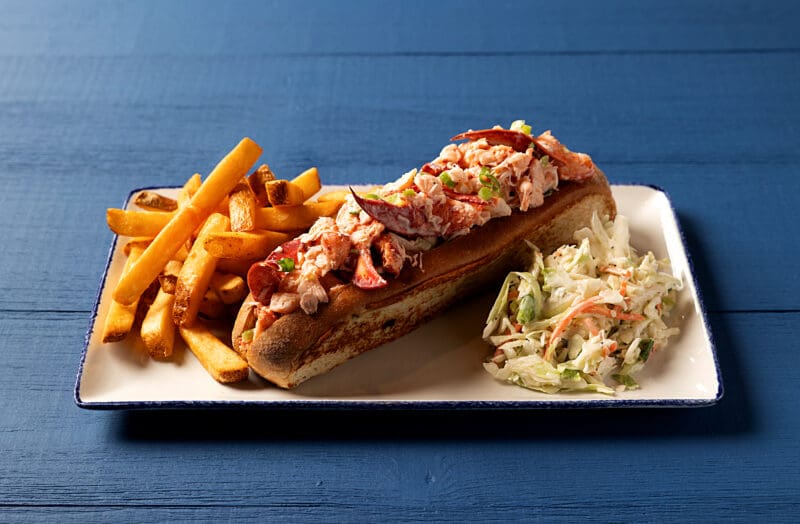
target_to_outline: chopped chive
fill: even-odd
[[[456,183],[452,179],[448,171],[443,171],[438,177],[442,184],[451,189],[455,187]]]
[[[485,201],[489,201],[493,196],[493,194],[492,190],[488,187],[483,186],[478,192],[478,195],[481,199]]]
[[[277,263],[281,271],[285,272],[289,272],[293,271],[295,267],[295,263],[294,259],[286,257],[278,260]]]

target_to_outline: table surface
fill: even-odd
[[[800,509],[798,442],[800,438],[796,336],[800,319],[797,220],[800,125],[800,4],[793,2],[709,1],[426,2],[311,1],[223,2],[150,0],[134,2],[0,2],[0,281],[0,399],[0,521],[95,520],[145,521],[243,519],[350,521],[490,520],[597,521],[791,521]],[[179,184],[194,171],[205,172],[245,134],[263,145],[269,164],[287,174],[317,165],[326,183],[385,181],[433,157],[451,133],[527,118],[538,130],[551,129],[573,148],[591,153],[613,182],[654,184],[668,191],[684,231],[718,352],[726,395],[715,407],[667,409],[429,412],[214,410],[88,411],[74,405],[73,390],[86,330],[112,237],[104,222],[105,208],[119,206],[133,187]]]

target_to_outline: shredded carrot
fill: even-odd
[[[603,266],[599,268],[599,272],[611,274],[628,279],[626,278],[631,278],[632,272],[630,269],[626,270],[621,269],[615,266]]]
[[[620,294],[624,297],[626,296],[627,292],[627,285],[628,281],[626,280],[622,280],[622,282],[620,284]]]
[[[574,306],[559,322],[550,337],[547,347],[543,356],[544,360],[548,360],[552,349],[555,343],[559,340],[561,335],[576,316],[592,308],[599,299],[599,297],[595,296],[581,302]]]
[[[584,325],[587,329],[590,332],[591,336],[595,336],[600,333],[599,327],[596,321],[591,317],[585,317],[583,320]]]
[[[587,311],[588,313],[603,316],[620,320],[639,321],[646,319],[643,315],[632,313],[624,313],[618,306],[613,310],[603,306],[594,306]]]

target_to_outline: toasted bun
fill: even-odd
[[[605,175],[599,172],[591,179],[582,183],[562,183],[556,193],[545,200],[545,204],[528,212],[495,219],[463,236],[450,240],[422,255],[420,267],[405,267],[398,278],[391,280],[388,286],[374,290],[362,290],[350,284],[337,285],[329,291],[329,302],[312,316],[299,311],[281,317],[268,329],[254,340],[246,351],[239,344],[241,332],[255,325],[255,307],[246,301],[236,320],[232,336],[236,349],[242,353],[256,373],[283,388],[292,388],[310,378],[323,373],[366,351],[401,337],[444,310],[456,301],[492,285],[499,285],[509,271],[523,269],[530,259],[530,250],[525,241],[530,241],[546,252],[571,241],[576,230],[589,225],[593,213],[613,217],[617,210]]]

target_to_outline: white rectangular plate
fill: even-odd
[[[665,193],[647,186],[617,185],[612,188],[620,213],[630,218],[632,244],[641,251],[651,250],[659,257],[670,257],[674,274],[685,283],[668,323],[681,327],[681,334],[671,339],[667,347],[650,357],[647,367],[636,377],[642,389],[621,392],[613,396],[588,393],[543,394],[496,381],[481,366],[489,350],[480,337],[485,318],[494,299],[494,291],[465,302],[401,339],[366,353],[290,391],[277,388],[252,373],[248,381],[235,385],[221,385],[213,380],[190,352],[180,345],[172,362],[151,361],[135,336],[119,343],[101,344],[100,333],[113,290],[124,264],[123,241],[114,240],[86,339],[75,391],[76,402],[80,407],[97,409],[224,406],[259,406],[277,408],[342,408],[346,409],[425,408],[447,409],[684,406],[711,405],[720,399],[723,391],[716,355],[675,214]],[[132,208],[137,190],[131,194],[127,206]],[[174,194],[175,189],[156,189],[165,194]]]

